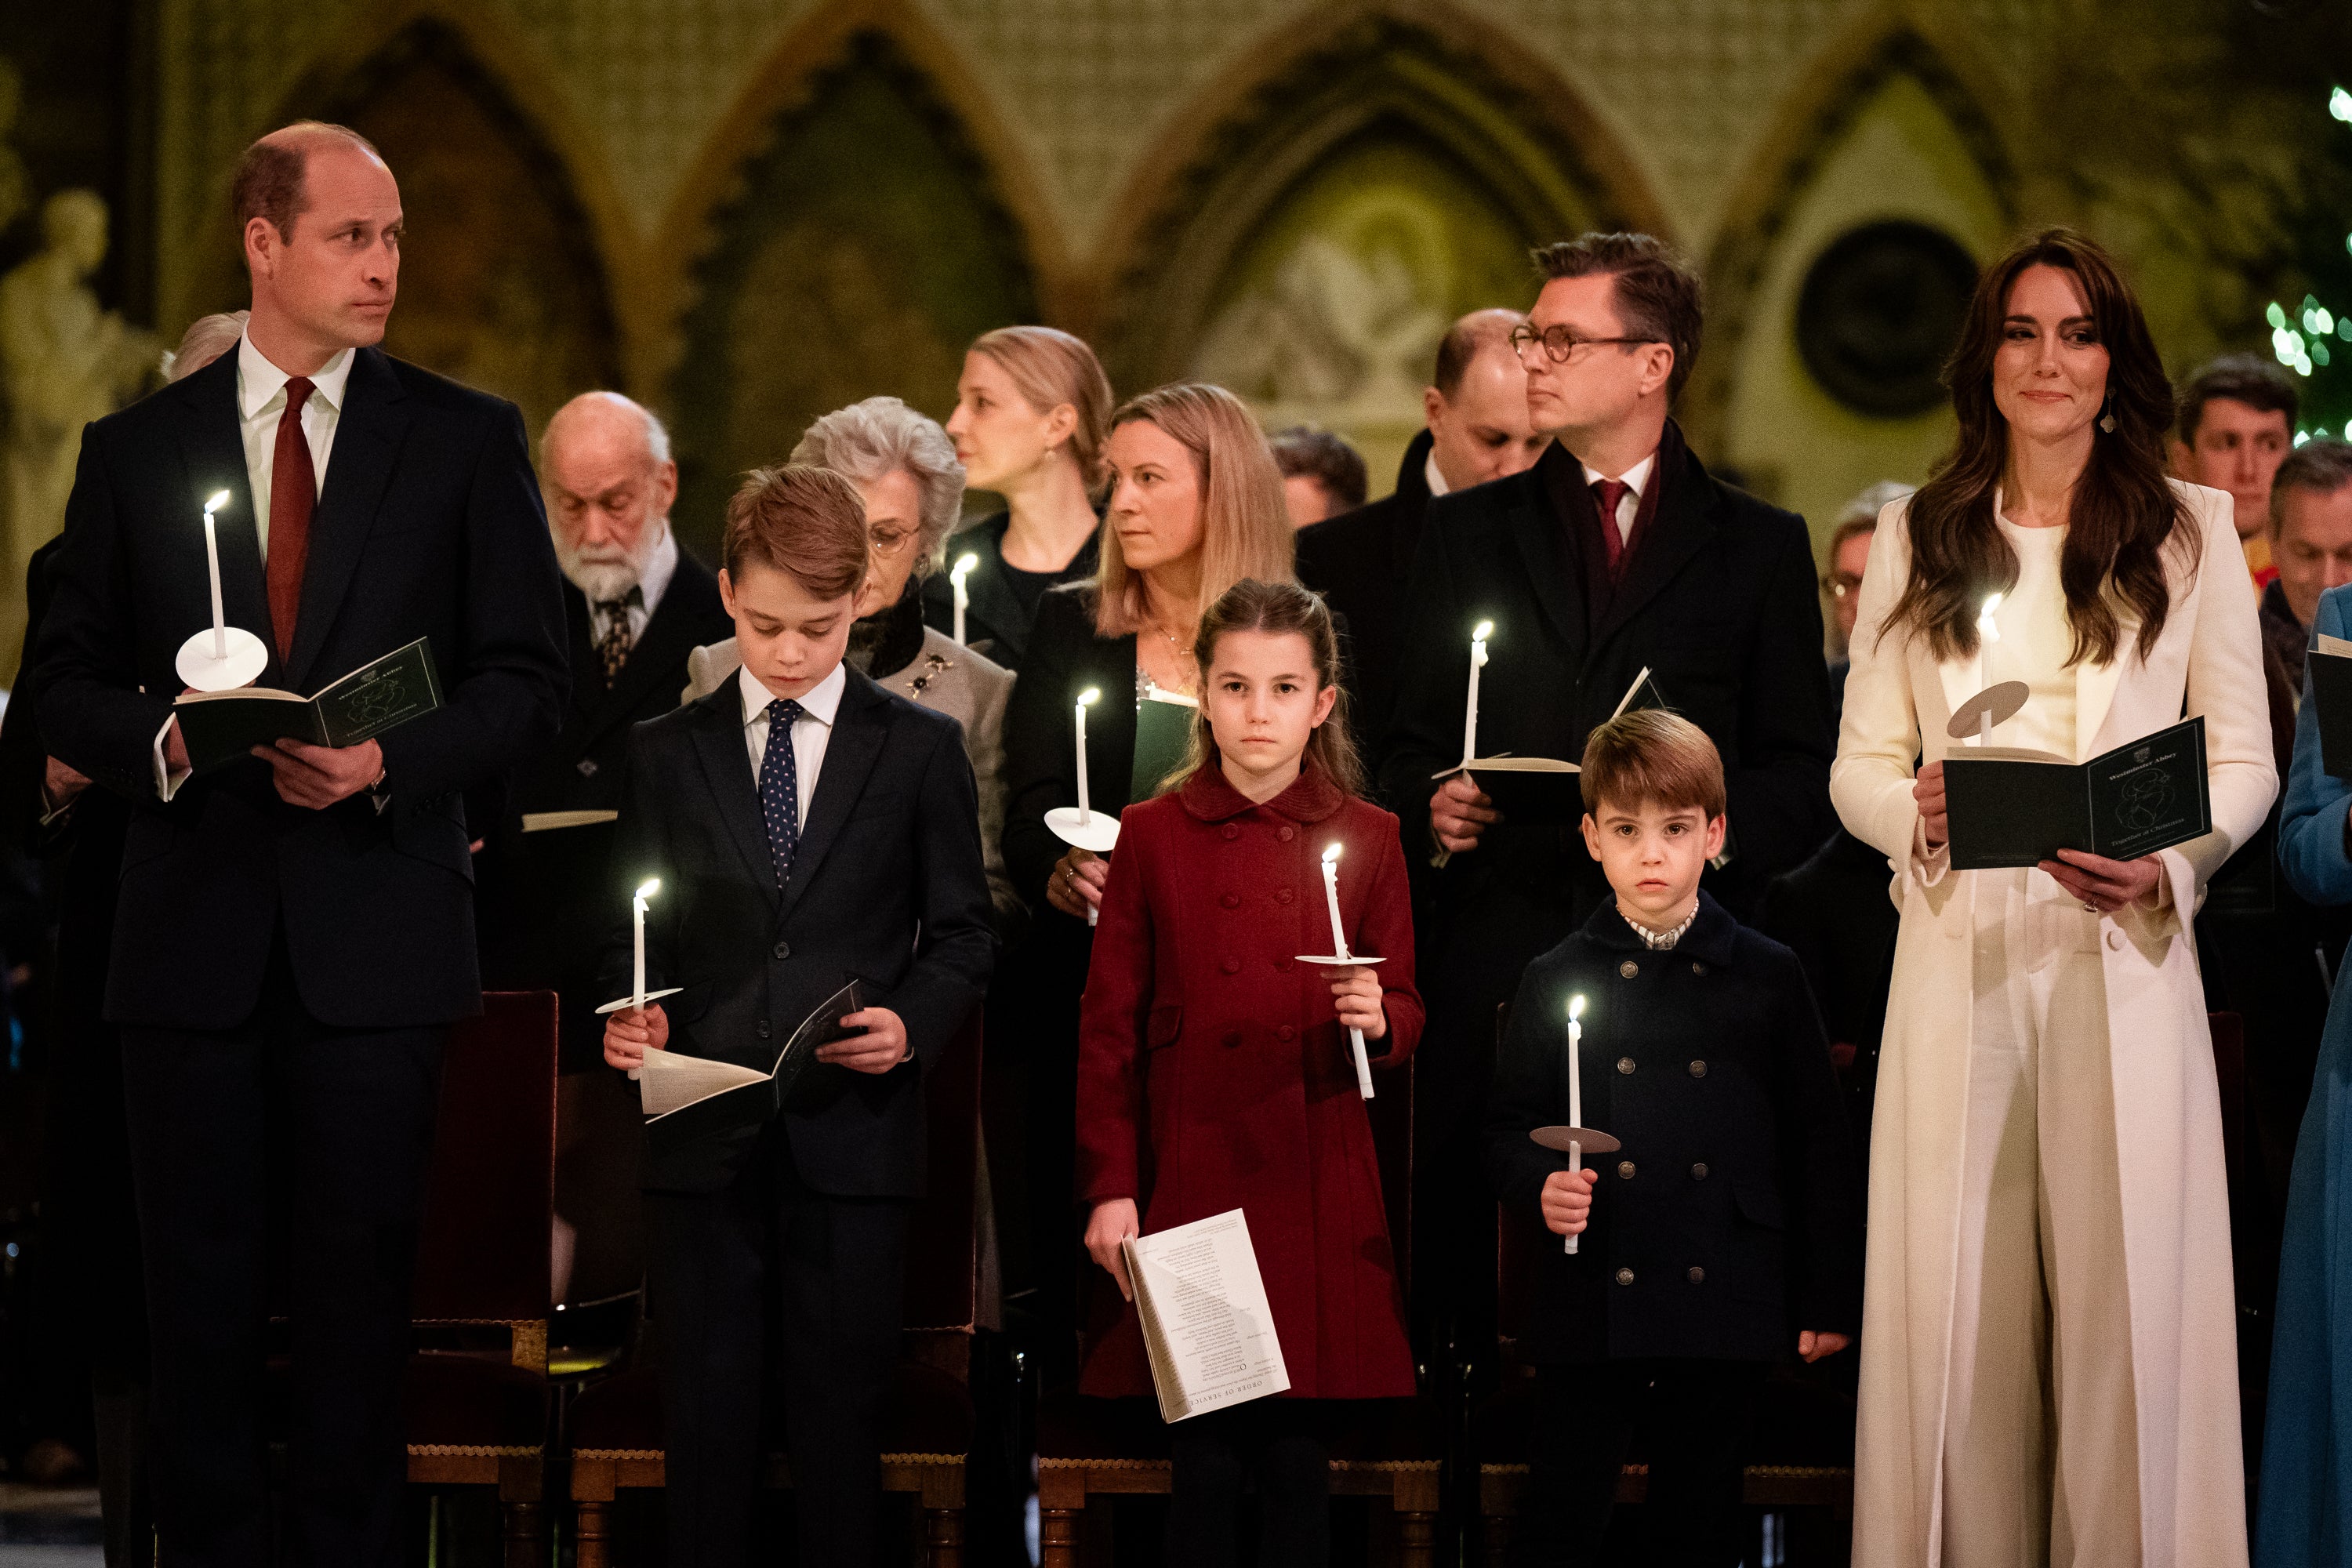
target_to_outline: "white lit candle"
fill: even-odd
[[[231,500],[230,491],[222,489],[208,498],[203,510],[214,632],[213,658],[224,662],[227,657],[223,592],[217,552],[215,513]]]
[[[1337,893],[1337,862],[1343,847],[1335,842],[1327,848],[1320,859],[1332,933],[1334,956],[1345,963],[1352,958],[1345,937]],[[1350,1026],[1349,1036],[1352,1057],[1361,1098],[1368,1100],[1374,1097],[1365,1041],[1361,1029]]]
[[[646,1005],[646,970],[645,927],[649,898],[659,890],[659,879],[649,879],[635,889],[633,899],[634,959],[631,1008],[641,1014]],[[641,1069],[631,1068],[628,1075],[633,1080],[639,1078]]]
[[[1976,623],[1983,644],[1992,644],[2001,639],[1995,616],[2003,599],[2002,593],[1993,593],[1984,602]],[[1980,716],[1979,744],[1990,746],[1991,740],[1992,720],[1990,704],[1987,704]]]
[[[1580,1016],[1586,999],[1580,994],[1571,998],[1569,1008],[1570,1122],[1572,1127],[1580,1129],[1583,1125],[1580,1102],[1580,1069],[1579,1058],[1581,1034]],[[1580,1171],[1581,1143],[1571,1139],[1570,1149],[1571,1174]],[[1578,1252],[1579,1235],[1566,1237],[1565,1251],[1570,1255]]]
[[[1087,752],[1086,711],[1088,706],[1099,700],[1100,693],[1097,689],[1089,688],[1079,695],[1076,708],[1076,756],[1078,821],[1082,826],[1091,821]]]
[[[978,555],[968,552],[958,559],[951,571],[950,578],[953,599],[953,640],[961,646],[966,642],[966,616],[969,601],[966,583],[968,574],[979,565]]]
[[[1486,640],[1493,629],[1491,622],[1480,622],[1473,633],[1466,706],[1463,763],[1465,767],[1475,758],[1480,670],[1487,661]]]

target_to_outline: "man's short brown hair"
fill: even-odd
[[[2270,501],[2269,533],[2274,540],[2283,530],[2290,493],[2299,490],[2317,496],[2332,495],[2352,482],[2352,444],[2334,439],[2315,439],[2294,449],[2283,461],[2273,478]]]
[[[1719,752],[1706,734],[1690,721],[1664,710],[1644,709],[1621,714],[1592,730],[1581,759],[1580,791],[1587,811],[1597,816],[1605,804],[1627,809],[1651,804],[1668,811],[1699,809],[1711,820],[1724,816],[1727,807],[1725,777]]]
[[[1268,437],[1269,447],[1278,470],[1286,479],[1304,475],[1315,479],[1331,500],[1333,515],[1362,506],[1367,497],[1369,478],[1362,456],[1338,434],[1301,425],[1276,431]]]
[[[2193,448],[2207,403],[2216,398],[2233,400],[2261,412],[2280,413],[2291,433],[2299,412],[2299,397],[2294,383],[2276,365],[2254,354],[2240,353],[2221,356],[2197,370],[2181,387],[2177,399],[2178,436],[2182,444]]]
[[[812,596],[827,602],[855,594],[864,584],[869,567],[869,544],[864,500],[851,481],[825,468],[802,463],[751,470],[727,507],[721,557],[730,578],[739,583],[747,565],[756,563],[785,573]]]
[[[1626,335],[1667,343],[1675,353],[1668,387],[1669,399],[1677,396],[1691,373],[1700,348],[1704,318],[1702,284],[1697,273],[1676,249],[1654,237],[1636,233],[1586,233],[1577,238],[1535,248],[1531,258],[1547,280],[1605,274],[1614,279],[1614,303]]]
[[[232,200],[240,237],[255,216],[266,218],[282,239],[290,239],[295,220],[306,207],[304,179],[308,158],[324,142],[339,140],[382,159],[374,144],[345,126],[302,120],[252,142],[243,153],[233,178]]]

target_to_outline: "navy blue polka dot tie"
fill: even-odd
[[[780,885],[786,879],[800,834],[796,760],[793,741],[793,723],[804,711],[797,701],[776,700],[767,706],[769,729],[759,776],[759,787],[768,835]]]

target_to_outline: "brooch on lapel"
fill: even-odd
[[[951,666],[952,661],[943,655],[934,653],[927,656],[925,672],[912,679],[909,687],[910,695],[919,694],[933,678]]]

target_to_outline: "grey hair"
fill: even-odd
[[[578,395],[560,409],[541,436],[542,456],[547,437],[565,412],[580,405],[593,402],[633,414],[642,422],[646,448],[651,461],[656,467],[672,461],[671,440],[666,426],[651,410],[623,394],[601,389]]]
[[[176,382],[207,365],[237,344],[246,329],[250,311],[242,310],[233,312],[210,314],[200,318],[190,325],[176,350],[165,352],[161,362],[165,382]]]
[[[2312,439],[2293,449],[2275,472],[2272,484],[2269,532],[2274,539],[2284,528],[2288,495],[2296,490],[2320,496],[2331,495],[2352,482],[2352,445],[2339,439]]]
[[[916,576],[936,570],[945,541],[961,516],[966,478],[951,440],[938,423],[906,405],[898,396],[874,396],[821,416],[811,425],[789,457],[792,463],[818,465],[859,484],[875,482],[894,470],[904,469],[916,480],[919,498],[919,525]]]
[[[1874,523],[1884,507],[1915,492],[1916,486],[1892,479],[1874,482],[1848,500],[1841,510],[1832,527],[1843,528],[1849,524]]]

